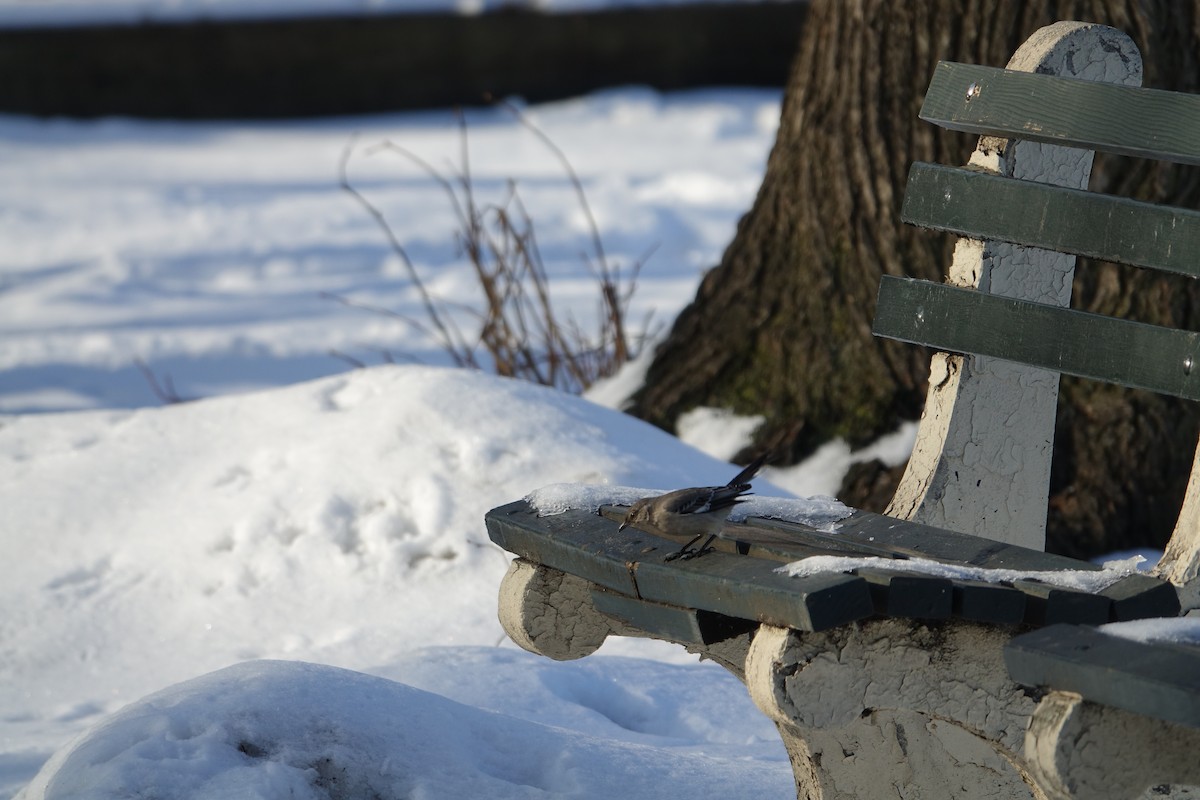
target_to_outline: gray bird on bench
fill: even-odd
[[[726,519],[739,499],[751,489],[750,481],[757,473],[767,458],[765,454],[755,459],[724,486],[687,488],[637,500],[630,508],[617,530],[622,530],[631,526],[647,532],[669,536],[689,536],[693,537],[678,551],[666,557],[666,561],[695,558],[711,550],[710,546],[721,530]],[[705,541],[697,548],[693,548],[694,544],[707,535]]]

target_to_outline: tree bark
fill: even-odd
[[[780,127],[758,195],[718,266],[708,273],[655,356],[632,412],[669,430],[679,414],[701,405],[766,415],[752,449],[772,448],[778,461],[792,464],[835,436],[860,445],[921,414],[930,354],[870,335],[880,274],[941,280],[949,264],[953,238],[903,226],[898,219],[908,168],[912,160],[964,164],[976,140],[923,123],[916,116],[938,59],[1002,66],[1025,39],[1041,26],[1065,19],[1100,22],[1126,31],[1143,51],[1147,87],[1196,92],[1200,79],[1197,2],[1102,0],[1004,2],[1000,0],[813,0],[784,98]],[[1180,506],[1200,423],[1190,403],[1068,378],[1062,382],[1047,534],[1049,550],[1078,556],[1166,542]],[[1079,259],[1074,307],[1184,328],[1196,322],[1200,292],[1193,281]],[[1170,165],[1098,155],[1091,184],[1094,190],[1195,208],[1200,200],[1200,172]],[[899,477],[899,469],[886,476],[858,469],[841,494],[843,500],[875,510]]]

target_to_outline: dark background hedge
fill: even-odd
[[[273,118],[378,112],[482,103],[485,94],[543,102],[609,86],[639,84],[665,90],[704,86],[784,86],[808,4],[767,2],[629,8],[586,13],[548,14],[514,9],[476,15],[426,14],[31,29],[0,31],[0,112],[74,116],[121,115],[174,118]]]

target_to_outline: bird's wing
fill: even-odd
[[[678,515],[701,514],[725,508],[736,502],[738,497],[746,492],[751,488],[749,484],[742,484],[720,487],[699,487],[675,491],[663,496],[663,509],[669,513]]]
[[[725,487],[697,487],[689,489],[685,489],[670,493],[663,498],[664,502],[663,507],[668,513],[677,514],[696,514],[710,511],[717,493],[725,490]]]
[[[742,483],[740,484],[733,484],[715,489],[709,502],[709,510],[716,510],[730,506],[738,502],[740,497],[751,489],[750,483]]]

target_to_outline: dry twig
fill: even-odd
[[[377,306],[327,294],[344,304],[402,319],[432,335],[458,366],[481,367],[480,350],[498,374],[521,378],[577,393],[636,355],[626,323],[626,314],[644,258],[632,266],[630,277],[624,278],[608,259],[581,180],[560,148],[509,103],[504,106],[555,155],[570,182],[589,226],[591,246],[583,261],[596,282],[601,308],[597,330],[588,334],[571,316],[563,314],[555,305],[531,217],[511,180],[505,197],[497,204],[479,204],[470,168],[467,125],[460,113],[460,163],[449,177],[411,151],[389,140],[367,148],[367,155],[392,151],[426,173],[445,193],[457,222],[456,241],[472,268],[481,293],[481,306],[467,308],[467,316],[476,320],[477,332],[468,338],[450,313],[446,301],[433,295],[381,210],[349,182],[347,170],[355,141],[346,146],[339,164],[341,185],[377,222],[418,293],[426,319],[424,323]]]

